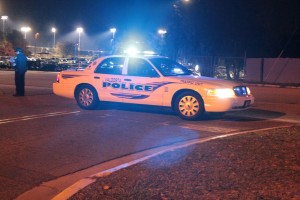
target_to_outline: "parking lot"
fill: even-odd
[[[179,119],[172,111],[154,107],[142,106],[126,106],[111,104],[93,111],[85,111],[78,108],[75,101],[58,97],[53,95],[51,86],[56,77],[56,72],[29,71],[26,76],[26,97],[16,98],[12,96],[14,92],[13,71],[0,71],[0,98],[1,102],[0,125],[2,153],[1,158],[2,167],[1,180],[3,184],[1,191],[1,196],[7,199],[13,198],[45,182],[57,179],[80,172],[116,159],[138,152],[176,144],[181,142],[238,132],[269,128],[292,126],[299,124],[299,88],[262,87],[254,85],[250,86],[256,98],[255,106],[246,112],[229,113],[222,117],[208,114],[204,120],[190,122]],[[61,190],[87,175],[85,173],[83,177],[69,178]],[[93,168],[95,174],[100,168]],[[58,193],[51,190],[53,196]],[[105,168],[113,167],[110,165]]]

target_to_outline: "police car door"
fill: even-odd
[[[120,96],[122,93],[121,85],[122,81],[122,72],[125,61],[125,57],[110,57],[105,59],[97,66],[94,76],[95,79],[99,79],[98,87],[97,87],[99,98],[101,101],[105,101],[122,102],[123,99]]]
[[[123,98],[124,98],[123,102],[128,103],[142,104],[153,105],[162,105],[162,99],[163,95],[162,88],[157,87],[159,84],[161,79],[159,75],[152,65],[145,59],[143,58],[129,57],[128,60],[126,69],[124,73],[126,74],[123,81],[124,86],[123,87]]]

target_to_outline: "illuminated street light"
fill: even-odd
[[[3,30],[2,30],[4,34],[5,30],[5,20],[9,19],[8,18],[8,16],[1,16],[1,18],[3,21]]]
[[[159,29],[158,31],[158,35],[159,33],[163,39],[164,37],[164,35],[168,32],[164,29]]]
[[[161,37],[161,40],[159,42],[160,48],[160,52],[162,56],[164,53],[164,51],[165,47],[164,49],[165,43],[164,37],[167,32],[165,29],[160,29],[159,28],[158,33]]]
[[[38,33],[35,34],[35,39],[37,40],[40,34]]]
[[[112,37],[114,40],[115,32],[116,32],[116,28],[111,28],[110,31],[112,33]]]
[[[24,38],[26,41],[26,36],[27,32],[31,31],[31,28],[29,27],[23,27],[22,26],[21,31],[24,32]]]
[[[83,33],[83,28],[79,27],[76,29],[78,33],[78,51],[80,50],[80,38],[82,31]],[[80,52],[78,52],[78,53],[79,53]]]
[[[161,37],[161,43],[163,46],[164,42],[164,35],[168,32],[164,29],[160,29],[159,28],[158,33]]]
[[[53,48],[55,48],[55,40],[56,28],[53,27],[51,30],[51,31],[53,34]]]
[[[116,28],[111,28],[110,31],[112,33],[111,46],[112,54],[114,50],[114,39],[116,31]]]
[[[80,51],[80,38],[82,31],[83,33],[83,28],[82,27],[78,27],[76,30],[78,33],[78,39],[77,54],[77,59],[79,59]],[[76,52],[76,48],[75,46],[75,50]]]

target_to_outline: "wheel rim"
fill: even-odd
[[[200,109],[199,102],[195,97],[191,96],[184,96],[184,97],[180,99],[178,106],[180,113],[184,116],[188,117],[192,117],[198,114],[198,113]]]
[[[79,98],[80,104],[86,107],[90,106],[93,102],[94,98],[94,96],[93,92],[89,89],[87,88],[85,88],[81,90],[79,94]]]

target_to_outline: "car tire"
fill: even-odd
[[[204,112],[204,104],[201,96],[198,94],[194,92],[186,91],[188,92],[184,92],[177,96],[174,103],[174,109],[178,116],[183,119],[188,120],[195,120],[199,119],[203,116]]]
[[[82,109],[91,110],[95,109],[97,106],[99,102],[97,91],[91,86],[87,85],[81,85],[76,91],[75,96],[77,103]]]

